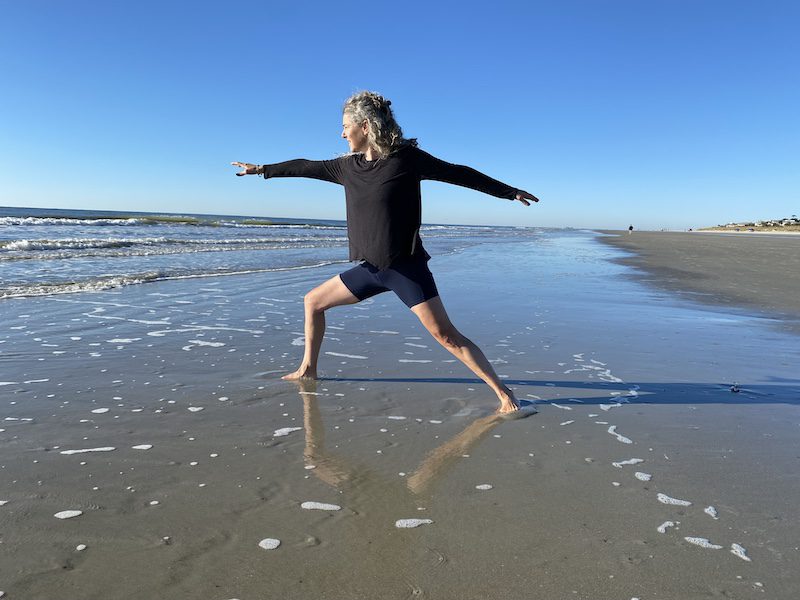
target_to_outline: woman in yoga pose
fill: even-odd
[[[499,378],[481,350],[455,328],[448,317],[427,264],[430,257],[423,247],[419,234],[421,222],[420,180],[436,180],[466,187],[528,206],[539,200],[529,193],[509,186],[468,167],[447,163],[419,149],[416,140],[404,138],[391,110],[391,101],[374,92],[360,92],[350,97],[344,104],[341,136],[348,141],[350,153],[332,160],[314,161],[302,159],[267,165],[233,162],[240,170],[236,175],[261,175],[266,179],[274,177],[307,177],[341,184],[345,189],[350,259],[361,261],[359,265],[324,282],[305,295],[305,352],[299,368],[283,379],[316,378],[318,357],[325,330],[325,311],[336,306],[356,303],[390,289],[408,306],[434,338],[487,384],[496,394],[500,403],[498,413],[513,413],[520,407],[513,393]]]

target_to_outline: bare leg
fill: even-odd
[[[284,375],[283,379],[291,380],[303,378],[317,379],[317,362],[325,331],[325,317],[324,313],[327,309],[337,306],[356,303],[360,300],[352,294],[337,275],[309,292],[304,296],[305,320],[305,346],[304,355],[301,365],[295,372]]]
[[[512,391],[501,382],[493,368],[483,353],[474,343],[459,332],[451,322],[439,297],[438,296],[425,302],[415,305],[411,309],[434,338],[487,384],[496,394],[500,402],[499,413],[509,413],[519,410],[519,405]]]

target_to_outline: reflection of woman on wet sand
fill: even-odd
[[[500,402],[499,413],[518,411],[519,406],[513,393],[499,378],[481,350],[452,324],[441,300],[427,262],[430,257],[423,247],[419,232],[421,221],[420,181],[436,180],[466,187],[528,206],[539,199],[528,193],[498,181],[468,167],[447,163],[419,149],[416,140],[404,138],[387,99],[373,92],[360,92],[344,102],[342,137],[349,143],[350,154],[328,161],[295,160],[267,165],[234,162],[241,170],[237,175],[261,175],[265,177],[307,177],[340,184],[345,188],[350,258],[364,262],[313,289],[305,297],[305,353],[300,367],[283,379],[316,378],[318,358],[325,331],[325,311],[333,307],[356,303],[390,289],[405,303],[437,341],[491,387]]]
[[[448,472],[465,453],[504,420],[501,416],[494,414],[476,419],[461,432],[429,453],[416,470],[405,478],[381,475],[378,471],[328,451],[325,442],[325,430],[316,394],[317,381],[300,379],[298,386],[303,405],[305,438],[304,459],[309,473],[335,490],[332,496],[324,494],[321,500],[331,499],[342,506],[342,511],[314,521],[311,538],[315,544],[328,546],[324,556],[316,560],[324,561],[324,568],[317,568],[313,562],[291,563],[282,567],[283,576],[294,576],[312,589],[334,591],[330,598],[388,598],[415,597],[426,593],[428,585],[435,586],[439,577],[437,571],[451,549],[438,532],[409,532],[395,527],[396,520],[413,518],[437,520],[435,515],[419,508],[429,508],[430,499],[427,494],[435,482]]]
[[[326,451],[324,441],[325,431],[316,396],[316,380],[299,380],[298,387],[303,402],[305,441],[304,457],[307,464],[314,466],[312,473],[323,481],[337,488],[346,483],[377,481],[375,477],[365,477],[368,471],[355,469],[345,461]],[[494,414],[475,419],[459,433],[430,452],[414,472],[410,473],[404,480],[407,489],[416,494],[422,494],[461,457],[504,419]],[[378,486],[385,492],[388,482],[381,480]],[[392,494],[397,493],[397,486],[392,486]]]

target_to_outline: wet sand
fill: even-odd
[[[771,319],[718,307],[701,306],[629,279],[630,268],[612,262],[620,254],[586,234],[521,238],[518,243],[476,247],[431,262],[453,322],[480,345],[518,397],[538,404],[540,414],[507,422],[493,417],[496,401],[485,387],[432,341],[398,299],[388,295],[330,312],[318,383],[301,386],[280,380],[302,353],[302,294],[336,269],[164,282],[101,293],[8,301],[0,304],[0,531],[3,555],[0,588],[8,598],[312,598],[327,599],[388,598],[794,598],[800,585],[796,500],[799,491],[799,338],[774,330]],[[406,519],[422,520],[416,528],[397,527]],[[78,510],[79,516],[60,520],[55,513]]]
[[[627,231],[608,232],[609,236],[601,238],[604,242],[633,253],[620,261],[624,264],[631,265],[644,272],[645,279],[650,283],[687,294],[700,301],[733,306],[739,305],[777,314],[800,323],[800,236],[791,234],[756,234],[713,232],[663,232],[635,231],[630,236]]]

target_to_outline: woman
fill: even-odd
[[[235,175],[262,175],[265,179],[273,177],[307,177],[341,184],[345,188],[350,259],[362,261],[359,265],[327,281],[305,295],[305,353],[300,367],[283,379],[316,378],[318,357],[325,330],[325,311],[332,307],[355,303],[385,291],[394,291],[419,319],[434,338],[492,388],[500,402],[499,413],[513,413],[520,407],[512,391],[502,383],[481,350],[455,328],[448,318],[427,263],[430,257],[424,249],[419,234],[421,219],[420,181],[424,179],[441,181],[468,187],[498,197],[519,201],[526,206],[539,200],[527,192],[513,188],[468,167],[446,163],[420,150],[415,139],[405,139],[391,109],[390,101],[373,92],[360,92],[349,98],[344,104],[342,137],[348,141],[350,153],[332,160],[312,161],[300,159],[269,165],[232,162],[242,170]]]

